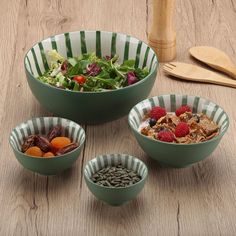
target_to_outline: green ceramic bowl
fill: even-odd
[[[125,154],[111,154],[109,155],[102,155],[95,158],[89,161],[86,165],[84,171],[84,175],[86,183],[89,189],[94,195],[98,199],[110,205],[118,206],[123,204],[135,198],[140,192],[143,188],[148,174],[148,170],[145,164],[140,160],[132,156]],[[103,168],[109,166],[113,166],[119,163],[122,163],[122,165],[129,169],[136,171],[142,178],[142,180],[135,184],[127,187],[121,187],[117,188],[101,186],[95,183],[91,180],[91,176],[98,171]]]
[[[13,129],[10,135],[9,141],[15,155],[20,164],[26,168],[34,172],[44,175],[55,175],[71,167],[76,160],[79,156],[85,141],[85,133],[82,127],[76,123],[72,121],[66,119],[55,117],[42,117],[38,118],[33,118],[19,125]],[[44,135],[48,133],[50,129],[56,125],[60,125],[63,127],[63,131],[62,135],[70,138],[74,142],[79,143],[79,147],[68,153],[57,157],[50,158],[36,157],[32,157],[25,154],[21,152],[21,146],[25,138],[32,134],[40,134]]]
[[[158,61],[155,52],[145,43],[133,37],[124,34],[100,31],[77,31],[53,36],[43,40],[34,45],[26,54],[24,62],[26,74],[30,88],[33,94],[43,107],[57,116],[68,118],[79,122],[88,123],[99,123],[116,119],[128,114],[129,110],[138,102],[147,97],[152,88],[156,78]],[[117,54],[120,56],[119,63],[121,63],[125,60],[130,59],[135,59],[137,67],[146,67],[150,70],[150,74],[140,82],[122,89],[103,92],[78,92],[59,89],[41,82],[36,78],[48,68],[49,63],[47,57],[46,52],[52,49],[57,49],[59,53],[65,57],[71,57],[80,55],[81,53],[94,52],[99,56],[112,55]]]
[[[128,121],[134,135],[139,144],[146,153],[152,158],[165,165],[179,168],[187,166],[193,164],[202,160],[211,154],[215,149],[219,143],[221,139],[227,130],[229,125],[229,120],[228,116],[223,109],[213,102],[206,99],[195,96],[181,95],[173,95],[169,95],[157,96],[143,101],[134,106],[130,112],[128,117]],[[179,144],[162,142],[157,140],[151,139],[143,135],[139,131],[139,127],[143,117],[145,113],[155,106],[160,106],[165,108],[169,112],[175,112],[176,108],[180,107],[182,105],[187,105],[191,107],[194,113],[200,113],[202,112],[206,114],[216,122],[220,127],[220,134],[212,139],[208,141],[200,143],[194,144]]]

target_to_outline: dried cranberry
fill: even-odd
[[[67,70],[68,64],[68,62],[66,61],[64,61],[61,66],[62,71],[63,70]]]
[[[134,72],[130,71],[132,72],[128,72],[127,75],[128,85],[131,85],[139,81],[138,80],[138,79]]]
[[[101,71],[101,68],[95,63],[91,63],[93,64],[89,64],[87,67],[86,72],[88,76],[94,76],[98,75]]]
[[[104,58],[104,59],[108,61],[111,60],[111,56],[106,55]]]
[[[61,70],[63,71],[67,71],[68,67],[68,62],[66,61],[64,61],[61,66]]]

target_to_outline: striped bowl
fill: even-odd
[[[85,141],[85,133],[82,127],[76,123],[72,121],[66,119],[55,117],[42,117],[38,118],[33,118],[15,127],[12,131],[10,135],[9,141],[15,155],[20,164],[22,164],[25,168],[43,175],[55,175],[59,173],[72,166],[79,156]],[[36,157],[32,157],[25,154],[21,152],[21,146],[23,143],[25,138],[33,134],[40,134],[44,135],[48,133],[50,129],[58,124],[63,127],[62,135],[70,138],[74,142],[79,143],[79,147],[68,153],[57,157],[50,158]]]
[[[148,174],[148,170],[145,164],[140,160],[132,156],[125,154],[112,154],[108,155],[101,155],[89,161],[86,165],[84,171],[84,175],[86,183],[89,189],[94,195],[98,199],[110,205],[118,206],[127,202],[133,199],[140,193],[143,188]],[[95,183],[91,180],[91,176],[95,173],[99,171],[99,170],[108,166],[113,166],[118,164],[120,163],[127,168],[135,171],[142,177],[141,181],[137,182],[137,183],[127,187],[120,187],[118,188],[101,186]]]
[[[127,114],[132,107],[138,102],[147,97],[151,90],[155,81],[156,77],[158,61],[155,52],[145,43],[133,37],[124,34],[100,31],[77,31],[53,36],[43,40],[34,45],[26,54],[24,62],[27,79],[32,92],[41,105],[51,112],[59,116],[68,118],[77,121],[85,123],[99,123],[119,118]],[[38,80],[37,77],[50,67],[47,56],[47,50],[56,49],[59,53],[65,57],[70,57],[77,56],[83,53],[95,52],[97,56],[102,57],[106,55],[112,55],[117,54],[120,56],[119,63],[121,63],[125,60],[130,59],[135,59],[136,66],[141,68],[146,67],[150,70],[149,75],[141,81],[133,85],[121,89],[103,92],[79,92],[64,90],[45,84]]]
[[[192,164],[202,160],[211,154],[215,149],[219,143],[221,139],[227,130],[229,125],[229,120],[228,116],[223,109],[213,102],[206,99],[195,96],[183,95],[176,95],[172,94],[170,95],[165,95],[153,97],[145,100],[139,103],[131,109],[128,118],[129,125],[135,137],[139,144],[146,153],[152,158],[165,165],[176,167],[185,167]],[[175,112],[176,108],[180,107],[182,105],[187,105],[191,107],[194,113],[203,113],[214,120],[220,127],[220,131],[219,135],[208,141],[200,143],[190,144],[181,144],[162,142],[157,140],[151,139],[140,133],[139,128],[145,113],[155,106],[160,106],[165,108],[169,112]]]

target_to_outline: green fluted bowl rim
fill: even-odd
[[[128,154],[122,154],[117,153],[113,154],[105,154],[97,156],[91,160],[87,162],[84,168],[84,176],[88,182],[100,188],[107,189],[115,190],[115,191],[119,190],[132,188],[133,186],[138,185],[145,181],[148,175],[148,169],[145,163],[136,157],[133,156]],[[132,170],[137,172],[142,178],[139,182],[136,183],[129,186],[123,187],[116,187],[102,186],[95,183],[91,180],[91,176],[95,173],[99,171],[99,170],[108,166],[112,166],[119,163],[120,163],[125,167]]]
[[[58,117],[36,117],[20,124],[15,127],[12,131],[9,138],[9,142],[11,147],[18,162],[25,168],[33,172],[43,175],[55,175],[59,174],[72,166],[76,161],[79,157],[84,145],[85,139],[85,131],[81,126],[74,122],[70,120]],[[63,127],[62,131],[62,135],[70,138],[72,142],[75,142],[79,144],[79,146],[70,152],[66,153],[66,154],[50,158],[40,157],[34,157],[27,155],[21,151],[21,146],[23,143],[25,138],[32,134],[37,134],[46,135],[55,125],[60,125]]]
[[[200,145],[213,142],[219,139],[221,139],[226,132],[229,126],[229,118],[227,114],[222,107],[221,107],[207,98],[192,95],[172,94],[164,94],[166,95],[161,95],[149,98],[142,101],[135,105],[130,111],[128,117],[128,122],[129,126],[137,135],[142,137],[142,138],[154,143],[156,142],[164,145],[179,146],[191,146]],[[155,106],[160,106],[166,108],[167,112],[175,112],[176,109],[183,105],[187,105],[191,107],[194,113],[199,113],[201,112],[207,115],[215,121],[220,128],[219,134],[211,139],[204,142],[187,144],[181,143],[173,143],[163,142],[156,139],[151,139],[144,135],[138,130],[144,116],[148,111]]]
[[[35,117],[33,118],[21,123],[14,128],[11,132],[9,138],[9,142],[11,147],[18,153],[22,154],[26,157],[31,158],[35,158],[35,157],[30,156],[21,152],[21,145],[22,145],[25,138],[32,134],[40,134],[45,135],[53,126],[60,125],[63,127],[63,131],[62,135],[69,137],[72,141],[80,143],[79,144],[79,146],[75,149],[70,152],[63,155],[53,157],[53,159],[58,159],[63,158],[75,152],[83,146],[85,141],[85,132],[83,128],[78,124],[75,122],[65,118],[55,117]],[[50,158],[38,157],[36,159],[50,160]],[[43,128],[41,127],[46,126]]]
[[[155,75],[157,71],[159,64],[157,55],[155,51],[147,44],[143,41],[133,36],[127,34],[116,32],[97,30],[81,30],[79,31],[72,31],[51,36],[43,39],[34,44],[26,53],[24,59],[24,65],[26,73],[27,73],[39,83],[56,90],[61,90],[61,89],[42,82],[36,78],[43,73],[40,68],[35,50],[36,46],[38,46],[40,51],[39,55],[44,66],[43,70],[48,68],[49,63],[46,57],[45,50],[43,43],[49,40],[51,41],[52,49],[57,49],[55,37],[65,37],[65,43],[67,54],[62,56],[69,57],[73,56],[70,37],[70,35],[75,34],[80,34],[81,48],[81,53],[85,53],[88,52],[86,44],[85,33],[96,33],[96,55],[101,55],[102,51],[101,44],[101,34],[112,34],[111,47],[111,55],[113,55],[116,41],[117,35],[121,36],[126,38],[124,52],[124,56],[123,60],[129,59],[129,47],[125,46],[132,40],[138,40],[138,45],[136,53],[135,61],[139,61],[141,57],[142,53],[141,49],[143,44],[146,48],[142,67],[147,65],[150,52],[152,56],[149,67],[150,72],[145,78],[134,84],[118,89],[106,91],[92,92],[94,91],[85,91],[81,92],[79,91],[65,90],[69,93],[95,94],[112,93],[116,93],[122,90],[127,90],[133,87],[139,86],[151,77]],[[32,58],[35,63],[36,70],[39,75],[35,76],[35,72],[33,72],[31,63],[29,57],[29,53],[32,53]],[[79,54],[73,55],[78,56]]]

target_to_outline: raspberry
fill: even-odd
[[[155,107],[153,107],[150,112],[150,117],[157,120],[166,115],[166,111],[165,108],[164,108],[157,106]]]
[[[188,123],[182,122],[181,122],[176,126],[175,131],[175,136],[178,137],[183,137],[187,135],[188,133],[189,135],[189,128],[187,124]]]
[[[186,105],[179,107],[175,112],[176,116],[180,116],[182,114],[186,112],[191,112],[192,111],[190,107]]]
[[[160,131],[158,134],[157,139],[164,142],[173,142],[174,140],[174,134],[170,131]]]

